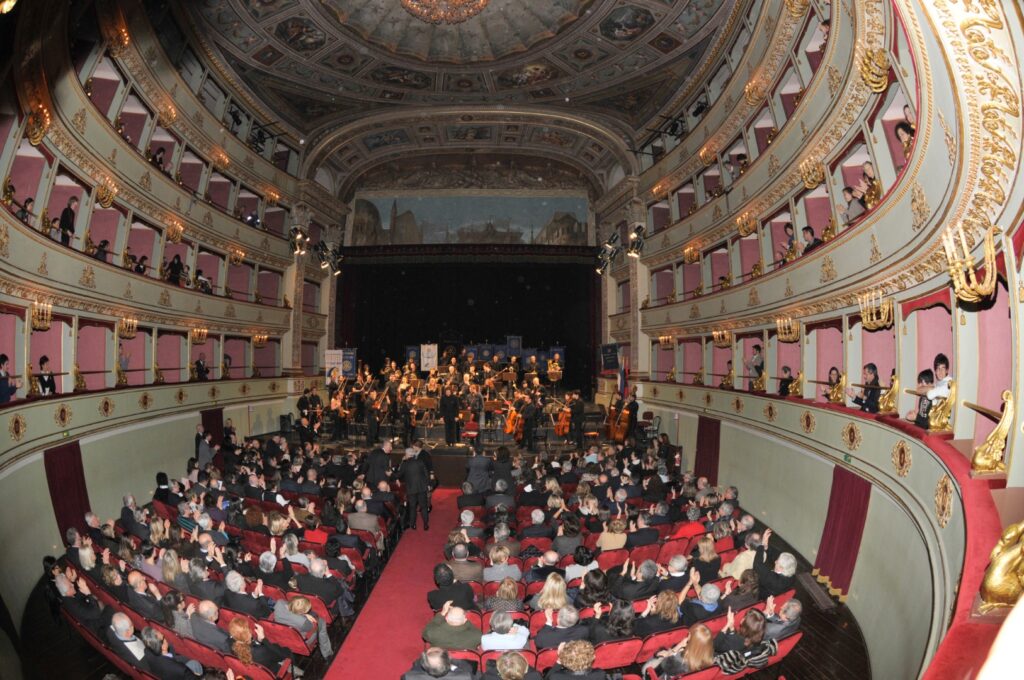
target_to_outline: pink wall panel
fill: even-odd
[[[781,259],[781,254],[787,249],[788,237],[784,230],[786,221],[778,220],[773,220],[770,224],[770,230],[772,241],[772,248],[773,256],[776,260]],[[795,234],[796,238],[799,238],[799,234]]]
[[[654,231],[658,231],[666,227],[670,222],[671,217],[670,212],[667,206],[655,206],[651,209],[652,223]]]
[[[168,134],[166,130],[158,126],[155,130],[154,134],[159,136],[162,139],[154,139],[150,144],[148,151],[149,156],[155,155],[160,148],[164,148],[164,165],[169,164],[173,158],[178,146],[177,139],[170,135],[173,139],[166,139],[165,135]]]
[[[668,374],[674,366],[674,354],[672,348],[664,349],[657,343],[653,343],[652,347],[653,371],[653,379],[658,380],[665,380]]]
[[[889,120],[883,120],[881,124],[885,137],[890,159],[894,167],[899,170],[905,166],[907,159],[904,153],[902,144],[896,135],[895,128],[902,119],[893,119]]]
[[[228,268],[227,285],[231,288],[234,299],[247,299],[249,288],[252,269],[249,265],[233,265],[229,264]]]
[[[319,296],[319,286],[308,281],[306,281],[303,287],[303,300],[302,302],[304,310],[316,312],[318,310]]]
[[[782,366],[789,366],[792,371],[794,378],[801,369],[801,343],[797,342],[791,343],[777,342],[776,347],[776,352],[777,362],[775,376],[782,376]]]
[[[730,274],[730,266],[728,253],[723,251],[716,251],[711,253],[711,262],[712,284],[716,286],[718,285],[720,277]]]
[[[823,381],[827,381],[829,373],[831,367],[836,367],[841,373],[843,369],[843,343],[842,332],[836,328],[819,328],[813,330],[816,353],[816,375],[806,377]],[[851,370],[856,374],[851,377],[858,381],[860,380],[860,367]],[[823,400],[818,389],[819,400]],[[824,387],[818,384],[818,388]]]
[[[157,362],[161,368],[166,382],[180,382],[182,360],[181,356],[186,342],[185,336],[180,334],[160,333],[157,338]]]
[[[786,115],[787,120],[791,117],[796,108],[796,98],[798,93],[795,92],[791,93],[786,93],[780,94],[780,100]]]
[[[854,187],[863,175],[863,169],[861,164],[854,164],[852,165],[842,165],[842,180],[845,186],[849,186]]]
[[[862,365],[870,362],[875,364],[878,369],[879,382],[883,385],[889,385],[891,373],[896,361],[896,349],[894,329],[890,328],[873,331],[862,330]],[[911,387],[915,382],[916,376],[904,379],[904,386]]]
[[[828,196],[818,196],[820,197],[805,198],[803,202],[804,206],[804,213],[807,226],[811,226],[815,231],[815,235],[820,238],[823,232],[828,225],[831,218],[831,206]],[[801,228],[806,225],[801,224]]]
[[[674,292],[673,272],[671,268],[655,272],[653,277],[654,287],[651,296],[652,302],[663,301],[670,294]]]
[[[240,338],[225,338],[225,355],[231,356],[230,378],[241,378],[245,377],[246,363],[246,350],[247,340]]]
[[[710,196],[712,192],[716,190],[721,184],[721,175],[712,175],[705,173],[703,176],[703,184],[706,196]]]
[[[979,312],[978,393],[977,403],[988,408],[998,411],[1002,408],[1001,394],[1003,390],[1013,388],[1011,379],[1012,371],[1012,332],[1007,291],[1001,281],[997,287],[995,299],[991,307]],[[997,423],[985,416],[977,413],[975,424],[975,442],[980,443],[992,430]]]
[[[0,353],[6,354],[11,362],[11,372],[16,374],[21,372],[21,368],[17,367],[17,358],[15,354],[15,339],[17,336],[17,318],[14,314],[0,313]]]
[[[278,371],[277,361],[278,341],[274,340],[269,340],[263,348],[253,348],[254,364],[264,377],[275,375]]]
[[[107,363],[107,339],[112,337],[112,329],[103,326],[80,325],[77,346],[77,360],[80,370],[84,373],[88,371],[104,371],[111,368]],[[106,385],[106,375],[101,373],[90,373],[83,376],[89,390],[105,389]]]
[[[112,102],[119,86],[121,84],[119,80],[94,77],[93,80],[91,100],[101,113],[105,116],[109,114]]]
[[[265,211],[263,222],[263,228],[271,232],[279,235],[284,233],[284,228],[286,219],[286,214],[285,210],[269,209]]]
[[[257,290],[263,299],[264,304],[277,304],[279,295],[278,296],[279,284],[282,275],[275,272],[261,270],[256,278],[257,284]]]
[[[688,294],[690,293],[702,283],[701,266],[698,262],[693,264],[687,264],[683,265],[683,279],[684,291]]]
[[[680,343],[683,354],[683,370],[689,375],[680,376],[681,379],[685,379],[686,383],[692,382],[693,374],[700,370],[703,364],[703,359],[701,353],[701,343],[696,341],[688,341]]]
[[[241,212],[243,218],[257,211],[259,203],[259,199],[255,196],[239,196],[236,200],[235,209],[236,213]]]
[[[203,164],[200,162],[182,162],[179,166],[179,171],[182,183],[184,187],[193,192],[198,190],[199,184],[203,169]]]
[[[126,351],[130,354],[129,365],[129,369],[147,369],[146,348],[151,341],[150,334],[139,329],[134,339],[121,339],[120,341],[124,346]],[[146,370],[131,370],[127,374],[128,385],[141,385],[146,383]]]
[[[222,210],[226,210],[228,205],[229,196],[231,188],[231,183],[218,176],[211,179],[208,185],[207,191],[210,201]]]
[[[932,367],[935,355],[942,352],[949,358],[951,375],[956,378],[956,367],[952,350],[952,318],[950,313],[945,307],[937,306],[914,312],[917,322],[917,351],[918,371]],[[916,380],[916,375],[909,379]]]
[[[712,348],[712,365],[711,372],[718,375],[713,377],[706,376],[705,384],[717,386],[722,379],[721,376],[727,372],[727,363],[733,359],[733,353],[731,348],[720,348],[714,345]],[[734,365],[734,370],[739,376],[742,367]]]
[[[768,141],[768,137],[771,131],[771,126],[763,127],[755,127],[754,130],[755,141],[757,146],[759,155],[763,153],[769,146]]]
[[[44,158],[27,156],[17,156],[12,165],[10,176],[10,181],[15,187],[15,200],[19,203],[23,203],[26,198],[38,199],[37,194],[46,164]],[[37,204],[32,210],[37,216],[41,214],[43,206]],[[13,210],[18,210],[12,206]]]
[[[682,218],[688,215],[691,207],[695,202],[695,194],[691,192],[681,192],[677,194],[677,199],[679,210],[679,214]]]
[[[738,239],[741,266],[743,273],[749,274],[752,268],[760,259],[760,248],[759,239],[755,238]]]
[[[109,209],[104,209],[97,207],[93,212],[88,225],[90,236],[94,244],[99,245],[101,240],[108,240],[107,250],[112,252],[106,257],[106,262],[120,264],[120,254],[113,252],[115,246],[119,224],[123,216],[120,211],[113,208]]]
[[[201,269],[204,276],[210,280],[216,293],[220,283],[219,278],[220,265],[222,260],[219,256],[206,252],[200,252],[197,256],[196,271],[196,275]]]
[[[124,126],[123,135],[128,142],[135,148],[139,148],[141,144],[141,137],[148,118],[145,114],[137,113],[122,113],[122,122]]]
[[[144,256],[148,258],[146,263],[150,268],[160,265],[154,262],[154,253],[157,240],[157,234],[154,230],[146,228],[134,228],[130,230],[128,238],[128,244],[131,253],[138,259]],[[152,276],[156,274],[152,269],[146,271],[146,276]]]
[[[219,339],[210,336],[203,345],[194,345],[191,347],[190,362],[193,363],[202,357],[210,370],[210,379],[219,377],[219,362],[218,357]]]
[[[54,319],[50,329],[46,331],[33,331],[30,340],[30,359],[34,371],[40,371],[40,358],[45,355],[49,360],[49,369],[56,374],[63,370],[62,353],[62,341],[64,336],[69,333],[69,326]],[[61,383],[57,378],[58,389]],[[16,367],[19,374],[22,370]]]

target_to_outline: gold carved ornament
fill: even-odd
[[[751,387],[751,391],[756,392],[766,392],[767,384],[767,371],[762,371],[762,373],[752,382]]]
[[[76,392],[82,392],[87,390],[87,387],[85,379],[80,370],[79,365],[76,361],[73,365],[72,373],[74,386],[73,391]]]
[[[744,88],[744,97],[747,103],[752,106],[756,106],[765,96],[764,88],[758,79],[754,79],[747,83]]]
[[[897,413],[897,402],[899,391],[899,382],[898,377],[894,375],[891,379],[891,384],[886,390],[882,392],[879,398],[879,414],[890,414]]]
[[[833,259],[827,255],[823,259],[821,265],[821,270],[819,278],[820,283],[827,283],[836,279],[838,274]]]
[[[999,229],[993,225],[986,230],[983,242],[983,256],[984,278],[979,280],[967,235],[962,224],[950,228],[942,235],[943,247],[954,291],[958,299],[964,302],[975,303],[990,297],[995,291],[997,275],[995,263],[995,236]]]
[[[55,423],[61,427],[66,427],[71,423],[73,414],[71,408],[66,404],[61,404],[55,409],[54,418]]]
[[[912,455],[910,445],[905,441],[900,439],[893,447],[891,454],[891,458],[895,471],[899,477],[906,477],[909,473],[912,463]]]
[[[802,428],[805,433],[810,434],[814,432],[816,425],[816,420],[814,415],[809,411],[804,411],[801,416],[800,423]]]
[[[752,266],[750,274],[750,278],[753,279],[759,278],[764,275],[764,270],[765,264],[763,259],[761,259],[756,262]]]
[[[720,382],[719,387],[725,389],[733,389],[735,382],[735,373],[734,369],[730,368],[728,372],[725,374]]]
[[[888,56],[885,50],[881,48],[870,48],[862,44],[857,62],[857,67],[863,81],[874,94],[882,93],[888,88],[890,63]]]
[[[708,146],[704,146],[700,151],[699,156],[702,162],[706,166],[710,165],[716,160],[717,153],[714,149]]]
[[[763,409],[763,413],[765,417],[769,422],[773,422],[776,420],[778,412],[774,404],[769,402]]]
[[[937,483],[934,496],[936,518],[940,527],[945,528],[952,516],[952,504],[954,492],[953,482],[947,474],[943,474]]]
[[[138,403],[142,410],[148,410],[151,405],[153,400],[151,396],[148,392],[144,392],[139,398]]]
[[[38,378],[34,373],[33,364],[29,362],[26,369],[26,375],[29,379],[29,384],[26,396],[30,398],[41,396],[41,386]]]
[[[98,405],[98,410],[101,416],[106,417],[113,415],[115,408],[114,402],[110,398],[104,397]]]
[[[890,298],[885,298],[881,289],[876,289],[866,293],[858,294],[858,301],[861,313],[861,322],[864,329],[874,331],[889,327],[894,323],[894,301]]]
[[[981,604],[978,610],[984,614],[996,609],[1013,607],[1024,593],[1024,520],[1006,528],[990,554],[990,561],[982,582],[980,590]]]
[[[37,108],[33,109],[29,114],[25,130],[26,137],[32,146],[38,146],[42,141],[49,129],[51,122],[51,117],[49,111],[43,104],[39,104]]]
[[[847,377],[845,372],[840,372],[839,379],[836,384],[829,388],[827,397],[829,402],[837,404],[845,404],[845,392],[847,384]]]
[[[1015,409],[1014,397],[1011,391],[1004,390],[1001,396],[1003,403],[1002,415],[968,402],[963,404],[990,417],[999,417],[996,427],[991,431],[983,442],[974,448],[971,464],[973,471],[977,473],[996,473],[1005,472],[1006,468],[1004,456],[1007,438],[1012,427]]]
[[[752,212],[746,211],[737,217],[735,222],[737,227],[737,231],[741,237],[747,237],[754,233],[758,225],[756,218]]]
[[[27,423],[23,416],[19,414],[14,414],[9,421],[9,434],[11,439],[16,442],[21,441],[27,431]]]
[[[848,422],[844,427],[841,434],[842,440],[847,449],[851,451],[856,451],[860,446],[862,442],[862,436],[859,428],[857,424],[853,422]]]
[[[128,384],[126,372],[119,366],[121,365],[116,365],[115,368],[116,386],[120,387],[125,386]]]
[[[952,412],[952,408],[956,401],[957,393],[956,381],[951,380],[949,384],[950,393],[948,398],[934,400],[930,408],[928,416],[929,424],[928,431],[932,432],[944,433],[952,431],[949,422]]]
[[[734,410],[738,413],[742,413],[744,406],[744,401],[739,397],[735,397],[733,404]]]
[[[806,189],[812,190],[819,186],[825,179],[825,167],[821,160],[813,158],[807,158],[799,164],[799,170],[800,176]]]
[[[787,11],[793,19],[800,19],[807,11],[810,5],[810,0],[785,0],[785,4]]]
[[[787,392],[788,396],[801,397],[803,396],[804,384],[804,374],[802,371],[798,371],[794,380],[789,384]]]
[[[700,367],[695,373],[691,382],[692,385],[700,386],[704,386],[704,368]]]
[[[828,243],[836,237],[838,233],[838,225],[834,217],[831,217],[828,224],[821,234],[821,239],[824,243]]]

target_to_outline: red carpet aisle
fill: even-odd
[[[433,589],[433,567],[442,560],[442,551],[448,531],[458,520],[457,489],[439,489],[434,493],[430,532],[406,530],[371,594],[325,677],[329,680],[398,680],[423,650],[420,633],[430,616],[425,594]]]

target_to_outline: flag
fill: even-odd
[[[628,381],[629,373],[628,356],[624,355],[619,363],[618,380],[618,391],[622,398],[625,399],[628,393]]]

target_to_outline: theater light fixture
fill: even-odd
[[[630,241],[626,248],[626,252],[629,257],[639,258],[642,252],[645,243],[644,238],[646,230],[645,225],[641,223],[636,223],[630,234]]]
[[[130,340],[135,338],[137,334],[138,324],[137,318],[133,317],[123,317],[119,320],[118,327],[118,336],[121,338]]]
[[[622,250],[619,244],[620,237],[618,231],[613,231],[602,245],[596,257],[595,268],[596,273],[600,275],[604,274],[610,267],[612,263]]]
[[[2,0],[0,3],[0,14],[6,14],[12,11],[17,4],[18,0]]]
[[[168,222],[166,226],[166,241],[177,245],[181,242],[184,232],[184,227],[180,221],[172,218]]]
[[[238,266],[242,264],[245,256],[245,252],[236,246],[232,246],[228,248],[229,263],[233,265]]]
[[[305,255],[307,246],[310,239],[309,234],[301,227],[297,226],[293,226],[290,230],[289,234],[290,238],[290,242],[294,255]]]
[[[861,313],[861,322],[864,329],[871,331],[877,330],[891,326],[894,318],[894,304],[891,298],[885,298],[882,289],[877,289],[857,295]]]
[[[345,256],[341,252],[341,247],[340,243],[330,247],[326,242],[320,241],[313,247],[313,251],[317,258],[321,269],[330,269],[333,276],[339,276],[341,273],[341,263]]]
[[[252,343],[254,348],[261,348],[265,347],[267,342],[269,338],[268,334],[264,333],[257,333],[252,336]]]
[[[727,330],[712,330],[712,336],[713,342],[715,346],[721,349],[731,348],[733,344],[733,337],[731,331]]]
[[[779,341],[789,343],[798,342],[801,336],[801,325],[799,320],[795,320],[790,317],[776,318],[776,324],[777,334]]]
[[[193,328],[191,331],[191,340],[193,345],[203,345],[206,343],[208,335],[208,328]]]
[[[971,253],[974,243],[973,234],[968,234],[962,224],[956,224],[942,234],[942,242],[954,291],[958,299],[964,302],[976,303],[991,296],[995,290],[997,276],[994,238],[999,229],[993,225],[985,231],[983,249],[983,279],[978,279],[978,268]]]
[[[48,302],[41,302],[37,301],[33,303],[31,311],[31,326],[33,331],[47,331],[51,328],[52,320],[52,304]]]

